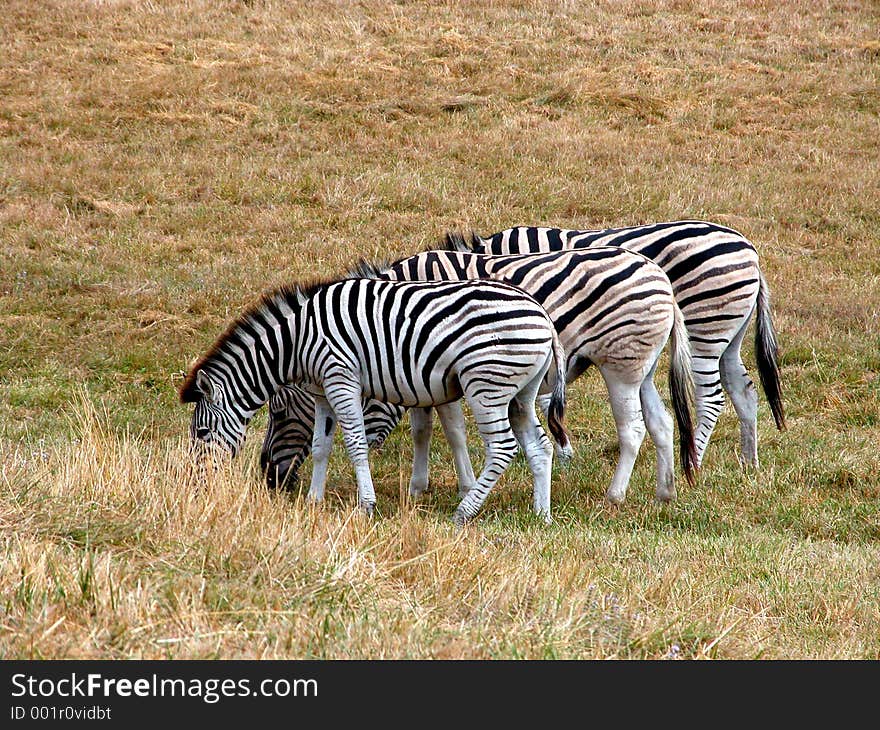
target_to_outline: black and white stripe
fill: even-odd
[[[550,472],[553,449],[535,414],[535,398],[555,359],[554,384],[548,422],[557,444],[569,446],[564,426],[565,356],[555,330],[543,308],[524,292],[499,282],[409,283],[353,278],[302,288],[286,288],[268,294],[233,323],[189,372],[180,392],[182,402],[195,402],[190,431],[194,441],[218,443],[234,453],[243,441],[248,421],[284,383],[295,383],[315,397],[311,499],[322,500],[333,434],[338,421],[356,473],[360,506],[371,514],[376,500],[368,463],[362,399],[366,397],[409,408],[438,408],[442,418],[451,403],[465,397],[487,448],[483,470],[456,510],[454,521],[460,524],[474,516],[516,452],[518,442],[524,447],[534,479],[534,506],[537,513],[550,518]]]
[[[642,256],[620,249],[606,249],[519,256],[490,256],[454,251],[426,251],[383,267],[361,264],[357,275],[403,281],[492,279],[515,285],[539,301],[553,320],[567,355],[566,372],[569,383],[591,365],[597,365],[606,383],[620,443],[619,461],[606,497],[615,504],[624,500],[630,477],[647,426],[657,451],[657,476],[656,497],[665,502],[675,497],[673,423],[652,380],[658,359],[671,335],[670,384],[680,435],[680,453],[686,475],[691,479],[694,459],[689,393],[692,388],[687,338],[669,279],[657,265]],[[274,410],[270,417],[284,423],[297,420],[296,426],[287,430],[288,439],[266,439],[262,461],[272,465],[284,451],[300,448],[307,442],[310,423],[302,423],[299,413],[309,410],[307,404],[286,413]],[[427,441],[430,437],[430,422],[424,414],[411,414],[416,456],[410,490],[417,494],[427,486]],[[466,453],[455,452],[460,491],[466,491],[472,477]],[[451,428],[444,422],[447,439],[465,449],[459,428]]]
[[[269,488],[292,488],[299,467],[310,452],[313,432],[315,402],[311,394],[294,384],[284,384],[274,393],[268,403],[269,418],[261,452],[261,466]],[[388,435],[396,426],[406,411],[404,407],[364,398],[363,402],[365,431],[369,447],[380,447]]]
[[[684,317],[692,348],[697,416],[696,440],[697,460],[701,463],[717,420],[725,402],[725,391],[732,401],[740,422],[741,460],[746,464],[758,466],[757,433],[757,393],[741,357],[741,345],[753,312],[756,316],[755,347],[759,375],[777,427],[781,430],[785,428],[776,338],[771,319],[769,288],[759,266],[758,256],[753,244],[737,231],[711,222],[686,220],[598,230],[576,230],[536,227],[514,227],[483,238],[474,234],[469,250],[496,255],[578,249],[613,246],[637,252],[655,261],[668,275]]]

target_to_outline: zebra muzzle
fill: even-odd
[[[269,489],[277,490],[282,489],[290,492],[298,483],[298,469],[292,468],[290,460],[284,460],[276,462],[271,462],[267,460],[264,469],[266,484]]]

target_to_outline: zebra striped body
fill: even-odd
[[[620,444],[619,462],[606,496],[614,504],[624,500],[635,459],[647,426],[657,449],[657,499],[665,502],[675,497],[672,421],[654,385],[653,376],[661,351],[674,332],[674,354],[670,363],[671,390],[678,398],[675,409],[681,433],[681,459],[690,480],[693,442],[686,392],[690,386],[690,365],[685,334],[668,277],[649,259],[621,249],[603,249],[520,256],[491,256],[451,251],[427,251],[378,269],[362,263],[357,275],[402,281],[493,279],[517,286],[542,304],[554,323],[566,353],[566,376],[570,383],[590,365],[596,365],[606,381]],[[419,492],[427,486],[427,447],[422,441],[430,436],[430,421],[424,423],[425,414],[411,415],[417,448],[411,492]],[[267,440],[264,444],[263,463],[275,463],[277,453],[298,445]],[[270,414],[283,422],[298,417],[296,412]],[[469,476],[459,471],[460,490],[467,490]],[[457,430],[446,417],[443,424],[448,437]],[[297,428],[305,432],[308,424],[298,423]],[[467,458],[456,457],[457,466]]]
[[[553,449],[534,413],[535,397],[554,359],[557,365],[548,425],[559,444],[568,445],[564,426],[564,355],[553,325],[540,305],[518,289],[497,282],[405,283],[354,278],[300,289],[282,289],[264,296],[229,328],[191,370],[180,391],[181,401],[195,403],[190,432],[194,441],[217,443],[235,453],[243,440],[248,421],[282,384],[295,383],[314,396],[313,469],[309,497],[322,500],[333,434],[338,420],[356,473],[360,506],[371,514],[376,499],[368,464],[362,400],[366,397],[405,407],[445,407],[465,396],[487,447],[484,469],[455,512],[458,525],[474,516],[516,452],[517,439],[524,444],[534,478],[534,510],[549,518],[550,471]]]
[[[737,231],[713,223],[700,221],[674,221],[632,227],[596,230],[573,230],[533,227],[510,228],[487,237],[474,236],[468,250],[496,255],[580,249],[610,246],[631,250],[652,259],[666,272],[672,284],[677,302],[684,315],[692,350],[697,416],[696,440],[697,460],[701,463],[727,394],[731,399],[740,422],[741,460],[747,465],[758,466],[757,435],[757,392],[740,355],[741,345],[752,314],[756,312],[755,345],[760,377],[778,428],[782,430],[785,425],[777,360],[777,345],[770,314],[769,289],[759,267],[758,256],[753,245]]]

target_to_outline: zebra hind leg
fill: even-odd
[[[618,463],[606,494],[607,501],[612,504],[620,504],[624,502],[632,472],[646,429],[641,409],[638,385],[628,383],[614,377],[614,374],[600,368],[609,392],[611,409],[616,423],[619,446]]]
[[[476,515],[485,501],[489,493],[514,457],[517,451],[517,443],[507,415],[509,402],[500,403],[496,400],[492,405],[475,401],[469,403],[486,450],[486,456],[483,468],[474,485],[461,501],[452,518],[456,526],[462,526]]]
[[[747,371],[741,357],[740,348],[748,323],[748,319],[720,358],[720,377],[722,385],[730,398],[739,419],[741,448],[740,461],[744,466],[759,468],[758,455],[757,419],[758,399],[757,390]]]
[[[476,479],[467,449],[466,430],[464,416],[461,407],[461,399],[447,404],[437,406],[436,409],[448,443],[452,452],[458,481],[458,495],[463,498],[475,484]]]
[[[476,480],[467,450],[465,423],[459,400],[448,404],[440,405],[436,407],[447,440],[453,455],[458,482],[459,497],[464,497],[474,484]],[[432,434],[432,408],[411,408],[410,415],[414,454],[413,469],[409,490],[412,497],[420,496],[429,488],[429,476],[428,472],[430,443]]]
[[[657,480],[655,498],[657,502],[668,502],[674,500],[677,495],[674,479],[674,430],[672,417],[665,407],[654,382],[653,377],[657,362],[640,386],[640,398],[643,415],[648,432],[655,446],[657,463],[656,468]]]
[[[510,403],[509,413],[511,425],[519,443],[525,454],[533,477],[533,511],[546,522],[551,523],[550,491],[553,454],[553,445],[541,426],[536,416],[534,398],[524,397],[522,393]]]
[[[692,360],[692,369],[694,377],[697,424],[695,431],[695,442],[697,465],[701,466],[710,439],[720,414],[725,406],[725,397],[721,382],[721,376],[719,370],[719,360],[717,355],[701,355],[694,353]]]
[[[412,497],[418,497],[425,493],[429,486],[429,455],[432,432],[432,408],[410,408],[410,422],[413,445],[413,459],[412,472],[409,487],[409,492]]]

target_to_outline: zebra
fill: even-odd
[[[235,320],[190,370],[178,392],[183,403],[195,402],[190,427],[191,442],[217,445],[234,456],[244,440],[246,426],[258,409],[285,383],[295,383],[314,396],[313,465],[309,499],[322,501],[333,435],[338,421],[356,474],[359,506],[371,516],[377,501],[369,467],[362,403],[363,396],[410,408],[437,407],[442,416],[457,399],[466,398],[486,447],[484,469],[454,511],[453,520],[459,527],[474,517],[521,444],[533,475],[533,506],[537,515],[550,519],[550,474],[554,450],[535,413],[535,396],[549,371],[554,382],[547,424],[560,448],[571,449],[565,426],[565,355],[552,323],[539,303],[515,287],[494,281],[402,282],[349,278],[303,286],[284,287],[267,293]]]
[[[748,467],[759,468],[757,426],[758,394],[741,357],[741,346],[752,315],[756,313],[755,350],[760,380],[777,428],[781,431],[786,428],[778,360],[778,344],[771,316],[769,287],[759,265],[757,253],[752,243],[736,230],[707,221],[681,220],[618,228],[579,230],[523,226],[506,229],[485,237],[473,233],[469,247],[458,232],[447,234],[447,244],[464,250],[497,255],[543,252],[613,246],[637,252],[655,261],[669,275],[679,307],[684,313],[692,351],[697,419],[696,440],[697,465],[702,464],[709,441],[725,402],[725,390],[733,403],[740,425],[740,462]]]
[[[516,285],[540,302],[553,320],[567,355],[566,375],[570,383],[594,363],[600,371],[608,389],[620,447],[617,466],[605,496],[612,505],[624,502],[633,467],[647,428],[655,445],[657,460],[656,500],[666,502],[675,498],[673,424],[653,381],[659,357],[668,340],[672,342],[669,377],[673,406],[679,428],[680,459],[688,482],[694,484],[695,454],[690,411],[693,385],[686,331],[667,276],[656,264],[641,255],[621,249],[608,248],[532,255],[490,256],[447,250],[426,251],[384,266],[362,261],[352,274],[388,280],[447,280],[492,279]],[[305,454],[312,422],[309,402],[304,402],[296,409],[270,411],[270,424],[260,461],[283,480],[293,480],[284,454],[294,451]],[[420,494],[427,486],[427,453],[431,430],[429,413],[410,413],[414,447],[414,465],[410,488],[411,494]],[[460,493],[465,493],[473,479],[462,431],[463,417],[458,412],[452,425],[448,413],[441,422],[455,457]],[[394,415],[375,432],[383,439],[389,424],[400,416]],[[546,395],[538,398],[544,408]]]
[[[268,401],[269,417],[260,456],[261,467],[269,489],[290,489],[297,480],[298,469],[310,452],[313,433],[315,401],[309,392],[293,384],[284,384]],[[456,473],[459,477],[459,496],[463,497],[474,483],[475,478],[467,452],[464,418],[460,409],[451,406],[442,413],[441,423],[455,460]],[[432,424],[431,409],[411,409],[410,418],[414,444],[414,469],[409,489],[411,496],[418,497],[428,489],[427,475],[430,435]],[[397,426],[407,409],[400,406],[364,398],[364,419],[368,446],[380,448],[390,432]],[[566,451],[561,451],[560,457],[567,460],[571,455]]]
[[[290,488],[292,482],[286,478],[278,479],[279,475],[295,475],[300,465],[309,454],[313,434],[314,398],[306,391],[297,385],[288,383],[281,385],[268,401],[269,416],[260,457],[261,468],[269,488]],[[368,446],[379,448],[406,411],[404,407],[365,398],[363,404],[365,430]],[[268,463],[270,452],[274,463]]]

